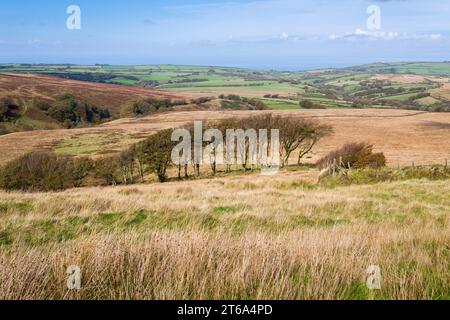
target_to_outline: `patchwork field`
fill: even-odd
[[[284,72],[208,66],[175,66],[171,65],[145,66],[116,66],[106,65],[86,66],[64,65],[0,65],[0,72],[46,75],[75,80],[81,80],[98,83],[114,83],[135,88],[154,88],[186,97],[199,96],[215,96],[233,94],[260,99],[272,109],[287,109],[302,108],[298,101],[306,99],[315,103],[315,108],[363,108],[381,106],[388,108],[413,109],[429,111],[440,110],[448,107],[446,95],[434,95],[433,90],[438,89],[449,82],[450,63],[394,63],[392,64],[378,64],[342,69],[319,70],[304,72]],[[433,104],[425,106],[415,101],[433,94],[436,100]],[[141,92],[133,92],[133,94],[146,94]]]

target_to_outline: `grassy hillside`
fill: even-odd
[[[69,97],[78,102],[82,115],[76,113],[76,116],[85,117],[85,104],[92,108],[107,110],[110,114],[109,120],[119,117],[122,106],[127,102],[145,98],[168,99],[176,99],[182,96],[148,88],[128,87],[70,80],[63,80],[59,78],[38,75],[18,74],[0,74],[0,100],[6,98],[10,99],[20,107],[20,117],[9,121],[0,121],[0,134],[11,132],[45,129],[67,128],[67,124],[58,117],[53,117],[47,112],[50,107],[57,105],[61,109],[70,107],[61,105],[61,100],[68,100],[63,97]],[[83,119],[86,125],[92,125],[96,123],[88,123],[87,119]],[[64,110],[67,114],[70,110]]]
[[[0,165],[14,159],[27,152],[42,150],[52,150],[62,155],[77,156],[87,156],[96,158],[116,154],[132,144],[145,138],[159,130],[178,127],[195,120],[218,120],[231,117],[248,117],[257,114],[271,113],[294,118],[314,119],[322,123],[331,125],[334,129],[334,134],[319,143],[308,161],[314,161],[323,156],[328,152],[348,142],[361,141],[367,141],[374,144],[376,149],[385,153],[391,166],[410,165],[413,160],[417,165],[424,164],[444,163],[445,159],[450,159],[450,145],[442,142],[450,139],[450,113],[430,113],[400,110],[374,109],[367,110],[361,109],[334,109],[332,110],[287,110],[265,111],[233,111],[229,110],[203,111],[176,111],[156,114],[151,116],[129,119],[120,119],[94,127],[60,130],[32,131],[0,136]]]
[[[294,299],[449,299],[449,200],[450,184],[446,181],[417,180],[335,188],[317,187],[310,183],[310,172],[285,172],[274,177],[254,175],[158,185],[140,185],[129,187],[84,189],[44,194],[0,193],[0,299]],[[82,290],[66,291],[66,267],[77,264],[82,269]],[[367,267],[376,264],[382,269],[382,291],[369,291],[365,285]]]

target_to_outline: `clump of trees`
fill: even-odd
[[[146,98],[144,99],[135,100],[125,103],[121,108],[120,115],[123,117],[136,117],[143,116],[154,113],[160,111],[165,111],[172,107],[186,105],[190,103],[195,104],[201,104],[207,102],[211,100],[211,98],[199,98],[191,100],[190,102],[185,99],[176,99],[172,100],[168,99],[150,98]]]
[[[62,78],[80,81],[106,83],[118,77],[118,76],[110,74],[102,73],[80,72],[66,72],[60,73],[54,72],[56,73],[49,73],[49,75]],[[139,79],[135,77],[131,76],[121,75],[120,78],[122,79],[133,80],[138,81]]]
[[[169,80],[168,83],[194,83],[203,82],[207,82],[210,80],[207,78],[183,78],[183,79],[172,81],[174,80]]]
[[[202,140],[202,147],[210,152],[205,152],[209,158],[200,163],[195,163],[193,154],[188,155],[183,159],[191,159],[176,164],[172,163],[172,153],[175,147],[179,142],[172,141],[173,130],[169,129],[155,133],[144,140],[133,145],[117,155],[93,160],[86,158],[72,158],[65,156],[60,156],[46,152],[35,152],[27,154],[6,164],[0,171],[0,188],[11,190],[42,191],[55,191],[87,185],[103,185],[130,184],[145,180],[146,174],[154,174],[160,182],[168,181],[168,170],[178,168],[178,178],[181,179],[183,169],[185,178],[189,177],[189,166],[193,167],[194,176],[199,176],[203,166],[209,169],[213,175],[217,173],[220,148],[214,147],[208,150],[204,148],[212,142],[218,143],[217,136],[207,141]],[[242,130],[246,133],[253,131],[257,132],[261,129],[267,129],[268,139],[267,149],[268,153],[279,152],[282,167],[288,165],[292,155],[297,152],[297,163],[301,163],[302,159],[309,154],[318,141],[332,132],[332,127],[311,120],[290,118],[268,114],[244,118],[231,118],[218,121],[211,121],[204,124],[203,129],[203,134],[209,129],[215,129],[224,143],[222,151],[224,158],[228,147],[238,152],[237,138],[228,143],[227,130]],[[250,160],[251,139],[247,136],[244,142],[244,147],[240,156],[244,159],[243,163],[239,163],[243,171],[254,170],[259,166]],[[279,149],[273,149],[272,140],[272,129],[279,129]],[[195,145],[194,124],[189,124],[184,127],[190,134],[192,147]],[[224,168],[226,173],[230,173],[235,162],[227,158]],[[191,147],[190,153],[194,152]]]
[[[268,109],[267,105],[259,99],[242,97],[238,95],[231,94],[229,95],[220,95],[219,98],[222,99],[221,104],[221,109],[244,110],[264,110]]]
[[[289,165],[289,160],[296,151],[296,163],[300,165],[303,160],[320,140],[333,132],[331,127],[312,120],[289,118],[269,114],[243,118],[231,118],[218,121],[211,121],[206,123],[203,128],[204,133],[210,129],[215,129],[222,134],[223,148],[222,152],[226,154],[228,146],[237,151],[237,141],[233,142],[233,146],[227,142],[227,130],[242,130],[247,133],[253,130],[257,132],[262,129],[266,129],[268,134],[268,150],[271,150],[271,133],[274,128],[279,130],[280,145],[278,150],[281,161],[280,166]],[[129,158],[140,168],[140,172],[149,170],[155,173],[162,182],[167,179],[165,175],[169,166],[173,165],[170,160],[175,143],[171,141],[172,130],[165,130],[154,135],[132,147],[128,152],[136,155]],[[216,174],[218,169],[219,149],[218,146],[211,148],[209,157],[205,164],[210,167],[212,174]],[[243,171],[254,170],[255,166],[250,160],[250,140],[246,138],[244,150],[242,166]],[[182,177],[184,170],[184,177],[188,177],[188,163],[179,162],[178,166],[178,178]],[[200,176],[201,165],[193,162],[194,158],[192,154],[185,158],[190,158],[195,176]],[[190,134],[192,147],[194,144],[194,124],[189,124],[184,127]],[[232,165],[226,160],[225,171],[230,173]],[[217,140],[202,141],[202,148]]]
[[[301,100],[300,99],[299,106],[305,109],[325,109],[325,107],[311,100],[305,99]]]
[[[12,98],[7,97],[5,98],[1,98],[0,101],[0,122],[8,122],[17,120],[21,115],[21,109],[20,105],[15,102]]]
[[[450,112],[450,102],[443,100],[438,100],[434,103],[427,105],[421,104],[418,100],[432,96],[428,93],[424,93],[415,95],[403,101],[399,100],[387,99],[383,99],[377,100],[377,103],[383,105],[399,109],[414,110],[432,112]]]
[[[352,104],[352,108],[359,109],[370,108],[373,104],[371,100],[367,99],[355,99]]]
[[[162,110],[166,110],[174,105],[172,104],[170,99],[145,98],[147,99],[142,99],[129,102],[122,106],[120,113],[122,117],[133,117],[142,116],[156,112]]]
[[[343,146],[342,147],[331,152],[317,162],[318,167],[323,169],[333,166],[336,168],[347,169],[358,169],[370,167],[371,168],[380,168],[386,166],[386,159],[384,153],[373,153],[373,145],[366,142],[361,142],[359,143],[348,143]]]
[[[422,108],[422,110],[433,112],[450,112],[450,102],[446,101],[440,101],[427,108]]]
[[[43,100],[37,100],[33,101],[34,106],[38,108],[52,118],[62,123],[68,128],[72,128],[86,123],[93,124],[99,123],[111,117],[109,109],[93,105],[80,100],[71,94],[66,93],[61,95],[56,98],[56,101],[51,103]]]
[[[139,80],[136,85],[142,87],[147,87],[154,88],[159,86],[162,84],[159,81],[155,80]],[[151,75],[151,72],[150,73]]]
[[[94,175],[91,184],[96,185],[115,185],[120,183],[120,173],[118,157],[116,156],[107,157],[101,158],[95,161],[92,169],[92,173],[88,172],[88,176],[90,174]],[[129,182],[123,179],[123,183],[127,183]]]
[[[63,124],[68,128],[72,128],[87,123],[92,124],[99,123],[111,117],[110,111],[106,108],[96,106],[82,101],[70,94],[66,93],[61,95],[56,98],[56,101],[51,101],[40,99],[34,99],[29,102],[33,107],[38,109],[48,116]],[[21,118],[23,111],[23,107],[12,98],[7,97],[0,99],[0,122],[11,122]]]

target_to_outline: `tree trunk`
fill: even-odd
[[[200,164],[195,164],[195,171],[196,171],[195,173],[198,178],[200,175]]]

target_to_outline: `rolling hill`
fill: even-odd
[[[8,123],[4,122],[0,123],[0,131],[11,132],[38,129],[50,129],[63,128],[62,124],[47,115],[42,110],[35,106],[35,101],[51,103],[57,100],[60,95],[71,95],[84,102],[99,107],[106,108],[110,111],[112,118],[118,117],[122,105],[129,101],[146,98],[167,99],[173,99],[180,98],[181,94],[176,94],[164,92],[149,88],[130,87],[112,84],[95,83],[64,79],[44,75],[26,74],[0,74],[0,98],[10,97],[21,106],[21,117],[12,123]]]
[[[0,122],[0,134],[4,133],[42,129],[52,129],[91,126],[116,119],[122,116],[133,116],[133,111],[122,115],[120,111],[127,102],[148,98],[177,100],[188,102],[172,108],[177,111],[214,109],[245,109],[244,105],[226,99],[238,96],[261,103],[267,109],[279,110],[322,109],[403,109],[421,111],[448,111],[450,107],[448,91],[450,80],[447,74],[449,63],[381,63],[349,68],[298,72],[261,71],[248,69],[202,66],[116,66],[104,65],[88,66],[66,65],[0,65],[0,97],[12,97],[14,103],[21,106],[21,117],[8,122]],[[36,100],[52,104],[64,95],[69,96],[64,102],[64,113],[75,101],[82,110],[71,117],[73,124],[68,126],[64,121],[66,115],[51,114],[37,105]],[[205,103],[194,104],[191,99],[213,97]],[[78,117],[87,118],[86,112],[88,108],[94,121],[78,121]],[[144,115],[152,109],[151,102],[144,105],[144,112],[136,115]],[[108,110],[107,115],[102,117],[103,110]]]

